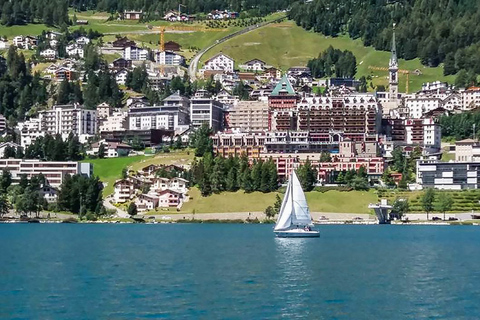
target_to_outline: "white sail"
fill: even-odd
[[[287,185],[286,191],[284,196],[277,221],[274,230],[282,230],[286,229],[290,227],[292,223],[293,206],[292,199],[292,183],[291,178]]]
[[[303,192],[301,184],[295,172],[293,172],[291,177],[293,190],[292,194],[293,198],[293,207],[294,207],[293,211],[294,213],[292,217],[292,224],[297,225],[302,225],[302,226],[311,224],[312,219],[310,214],[309,209],[304,192]]]

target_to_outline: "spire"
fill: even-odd
[[[398,64],[396,48],[395,32],[395,28],[396,24],[394,22],[393,24],[393,30],[392,41],[391,56],[389,64],[389,68],[392,69],[398,69]]]

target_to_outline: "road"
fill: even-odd
[[[235,37],[249,32],[269,24],[277,22],[286,18],[284,17],[277,19],[271,21],[265,22],[248,27],[239,31],[235,32],[220,39],[219,39],[213,44],[199,51],[192,59],[188,69],[188,73],[191,81],[196,81],[196,72],[198,68],[198,64],[200,60],[204,53],[205,53],[214,47],[230,39]]]
[[[120,218],[130,218],[130,215],[126,212],[116,207],[110,202],[113,199],[110,197],[106,197],[108,198],[105,198],[103,203],[106,209],[116,210],[116,216],[118,216]]]

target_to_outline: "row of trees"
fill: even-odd
[[[452,196],[447,193],[440,193],[437,203],[435,203],[436,193],[434,189],[428,187],[423,193],[420,199],[422,208],[426,212],[427,216],[427,220],[429,220],[429,214],[435,210],[444,214],[443,218],[445,221],[445,213],[451,210],[453,206],[454,202]],[[400,219],[404,214],[408,213],[410,208],[408,199],[397,198],[394,202],[392,206],[392,214]]]
[[[54,136],[48,134],[43,137],[38,137],[35,141],[26,148],[24,157],[27,159],[40,159],[48,161],[75,161],[83,159],[83,149],[82,145],[79,141],[77,136],[72,133],[70,133],[67,139],[64,141],[59,133]]]
[[[226,159],[220,156],[214,158],[211,153],[205,153],[204,157],[199,160],[195,160],[192,165],[192,175],[193,183],[198,185],[203,196],[207,196],[213,193],[219,193],[223,191],[235,191],[242,189],[246,192],[260,191],[265,193],[274,191],[278,189],[278,179],[276,165],[272,160],[264,161],[259,160],[250,165],[247,155],[244,154],[240,157],[230,157]]]
[[[393,1],[345,0],[340,3],[334,0],[315,0],[311,2],[299,1],[292,5],[291,9],[288,13],[288,17],[307,30],[312,29],[316,32],[320,32],[328,36],[337,36],[346,32],[352,38],[361,38],[365,46],[373,46],[379,50],[391,50],[392,24],[397,23],[396,30],[397,52],[399,57],[409,60],[418,57],[425,66],[438,66],[441,62],[445,62],[445,74],[452,74],[462,69],[480,71],[480,63],[477,52],[480,39],[480,28],[478,24],[480,17],[479,2],[475,0],[452,1],[448,0],[433,1],[429,0]]]
[[[318,57],[308,61],[307,65],[310,69],[313,77],[319,78],[335,76],[345,78],[353,78],[356,73],[356,58],[351,51],[346,50],[342,51],[329,46],[326,50],[320,53]]]

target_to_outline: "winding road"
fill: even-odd
[[[226,41],[235,37],[249,32],[262,27],[266,25],[280,21],[286,18],[282,17],[277,19],[250,26],[246,28],[228,35],[218,40],[213,44],[200,50],[192,59],[188,69],[188,73],[191,81],[193,82],[197,79],[196,74],[198,68],[198,64],[202,56],[208,51],[214,47]]]

